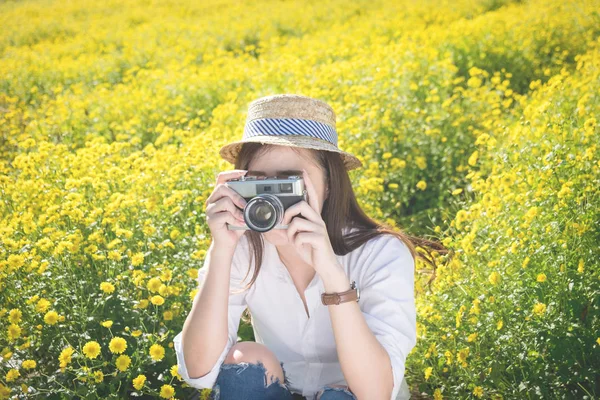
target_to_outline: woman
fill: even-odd
[[[417,245],[431,245],[438,250],[444,249],[435,243],[387,229],[369,218],[360,208],[353,193],[348,171],[362,165],[356,157],[338,148],[334,112],[327,103],[302,95],[280,94],[261,98],[250,103],[243,139],[225,146],[219,151],[222,157],[235,165],[236,170],[219,173],[214,191],[206,201],[206,215],[213,239],[198,279],[200,288],[182,331],[174,339],[180,376],[192,387],[212,389],[212,399],[299,399],[322,400],[347,399],[406,399],[410,397],[404,376],[406,357],[416,343],[416,314],[414,300],[414,263]],[[273,229],[265,233],[231,227],[246,227],[242,211],[247,202],[224,182],[243,176],[299,175],[303,178],[308,198],[286,208],[282,223],[288,229]],[[247,306],[250,310],[256,342],[237,342],[240,317]],[[249,283],[242,285],[248,276],[252,276]],[[228,292],[232,287],[241,291]]]

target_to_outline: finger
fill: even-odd
[[[302,200],[288,208],[284,213],[284,216],[282,222],[283,224],[287,224],[291,221],[294,216],[301,214],[305,218],[319,225],[323,225],[324,223],[321,217],[306,201]]]
[[[216,188],[207,199],[205,202],[205,207],[206,209],[211,202],[213,203],[223,197],[228,197],[232,199],[237,206],[243,209],[247,203],[247,202],[241,195],[231,188],[223,184],[219,184]]]
[[[303,178],[306,184],[306,188],[308,193],[308,202],[310,206],[320,214],[319,204],[317,196],[316,189],[307,171],[303,168]]]
[[[211,203],[207,208],[206,213],[211,215],[223,211],[228,211],[238,219],[243,220],[243,213],[240,209],[236,207],[231,198],[226,196],[221,198],[215,202]]]
[[[293,242],[295,238],[294,235],[298,232],[316,232],[318,228],[316,224],[308,220],[300,218],[294,218],[288,226],[286,233],[290,242]]]
[[[314,248],[316,248],[317,244],[318,234],[311,232],[301,232],[296,235],[296,236],[293,242],[294,244],[297,248],[301,248],[304,244],[312,246]]]
[[[210,222],[216,226],[219,227],[227,223],[238,226],[245,226],[244,222],[238,220],[228,211],[221,211],[221,212],[214,214],[210,217]]]
[[[230,171],[224,171],[220,172],[217,176],[216,183],[216,185],[220,184],[232,179],[237,178],[246,174],[248,170],[232,170]]]

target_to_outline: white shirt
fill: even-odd
[[[187,373],[181,341],[182,333],[175,335],[174,343],[178,364],[178,371],[184,381],[194,388],[212,388],[220,371],[220,367],[230,349],[238,340],[237,334],[242,312],[249,307],[256,342],[266,345],[283,364],[292,392],[300,393],[309,400],[326,385],[336,384],[347,385],[340,366],[328,306],[321,303],[321,293],[325,292],[323,283],[317,272],[304,292],[310,317],[308,318],[301,298],[286,267],[281,261],[274,245],[264,239],[263,263],[255,284],[247,291],[229,296],[228,341],[210,372],[202,377],[191,379]],[[355,280],[360,292],[359,305],[367,324],[390,356],[394,383],[390,400],[410,399],[410,395],[405,376],[405,362],[407,356],[416,344],[416,312],[414,296],[414,260],[407,246],[399,239],[391,235],[382,235],[370,240],[344,256],[336,256],[351,282]],[[230,291],[243,287],[253,275],[254,261],[252,256],[252,270],[244,282],[242,280],[248,270],[249,260],[248,249],[249,243],[246,236],[241,236],[234,254],[231,269]],[[206,260],[204,267],[199,269],[198,278],[200,283],[206,272]]]

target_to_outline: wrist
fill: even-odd
[[[331,268],[322,274],[321,273],[321,278],[323,282],[324,286],[325,293],[336,293],[346,291],[350,289],[350,281],[342,267],[338,263],[335,267]]]

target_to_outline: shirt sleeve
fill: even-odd
[[[390,358],[393,377],[393,388],[390,400],[395,400],[401,391],[405,396],[406,385],[402,386],[404,378],[406,358],[416,344],[416,311],[414,293],[414,259],[405,243],[395,236],[387,234],[375,238],[370,251],[365,248],[368,253],[367,258],[360,261],[364,268],[361,276],[359,305],[367,323],[377,339],[388,353]]]
[[[186,383],[192,387],[200,389],[208,388],[212,388],[220,371],[220,368],[232,346],[236,344],[238,340],[237,334],[242,313],[247,307],[246,297],[248,290],[239,293],[240,289],[245,286],[246,282],[242,282],[248,268],[250,258],[248,252],[247,240],[245,235],[240,238],[233,257],[230,278],[230,290],[228,308],[228,339],[220,355],[210,371],[205,375],[198,377],[190,377],[187,370],[183,352],[182,337],[182,332],[180,332],[173,338],[176,353],[178,369],[178,373]],[[198,270],[198,284],[202,282],[206,274],[206,269],[209,261],[206,258],[203,267]],[[252,276],[251,272],[248,277]]]

